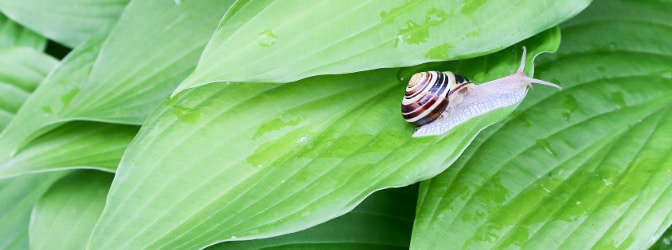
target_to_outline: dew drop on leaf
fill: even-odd
[[[256,41],[260,46],[265,47],[269,47],[273,45],[277,41],[278,37],[276,34],[275,34],[270,30],[265,30],[259,34]]]
[[[193,125],[196,122],[200,115],[200,111],[196,109],[184,107],[182,106],[174,106],[172,110],[173,112],[180,121]]]
[[[550,144],[547,140],[543,139],[538,139],[537,141],[536,139],[536,144],[541,147],[548,153],[553,156],[557,156],[557,153],[551,148]]]
[[[576,98],[571,95],[568,95],[563,105],[564,110],[562,114],[563,116],[566,120],[570,120],[571,116],[571,114],[575,112],[577,109],[578,104]]]
[[[52,114],[53,112],[52,108],[49,106],[44,106],[43,105],[42,110],[45,114]]]
[[[68,106],[79,91],[79,88],[73,88],[61,97],[61,102],[66,106]]]
[[[626,105],[623,93],[621,92],[615,92],[611,94],[611,100],[616,104],[618,109],[621,109],[626,107]]]

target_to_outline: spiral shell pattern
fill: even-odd
[[[402,115],[407,122],[420,126],[430,123],[439,118],[449,105],[449,96],[453,93],[455,93],[464,86],[469,83],[469,80],[461,75],[450,72],[427,71],[414,74],[411,78],[405,92],[401,107]]]

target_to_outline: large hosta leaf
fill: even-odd
[[[85,249],[91,232],[105,204],[105,200],[113,175],[97,171],[79,171],[59,180],[42,196],[32,211],[30,227],[30,249]]]
[[[30,47],[40,51],[44,50],[47,40],[42,36],[29,29],[22,26],[10,20],[0,12],[0,48],[19,47]]]
[[[51,0],[47,1],[37,0],[0,0],[0,10],[11,18],[28,27],[51,39],[72,47],[79,45],[103,27],[116,20],[124,9],[129,0]]]
[[[407,187],[383,190],[373,194],[349,213],[330,221],[300,232],[271,238],[248,241],[227,242],[207,248],[210,250],[219,249],[269,249],[390,249],[407,249],[410,242],[411,230],[417,196],[417,185]]]
[[[121,18],[110,32],[101,32],[74,50],[31,97],[0,137],[0,159],[16,153],[20,146],[64,121],[80,119],[130,124],[141,124],[147,115],[162,99],[166,98],[175,87],[195,66],[197,59],[209,36],[231,1],[207,0],[209,1],[189,1],[179,4],[169,1],[135,1],[129,4]]]
[[[186,91],[172,99],[151,116],[125,154],[110,192],[107,206],[93,234],[90,247],[96,249],[174,248],[179,249],[203,247],[215,242],[259,238],[288,233],[307,228],[347,212],[372,192],[388,187],[403,186],[434,176],[444,170],[464,149],[480,130],[508,115],[516,105],[498,109],[460,125],[444,137],[411,139],[412,127],[401,119],[399,108],[406,82],[398,78],[406,78],[404,70],[386,69],[347,75],[315,77],[288,84],[217,83]],[[519,66],[518,47],[512,50],[506,50],[488,57],[464,62],[462,69],[482,70],[493,65],[507,66],[509,74]],[[538,51],[554,50],[559,42],[555,32],[549,30],[538,38],[525,42],[536,55]],[[476,79],[495,78],[505,74],[497,69]],[[438,70],[457,65],[448,63]]]
[[[0,131],[2,131],[31,93],[45,77],[50,70],[57,64],[57,61],[51,57],[30,47],[10,47],[10,48],[0,48]]]
[[[521,104],[518,114],[504,125],[483,133],[449,170],[437,177],[423,183],[411,248],[428,249],[445,247],[483,249],[491,248],[562,249],[645,249],[672,224],[672,85],[672,45],[660,37],[672,37],[669,15],[672,5],[669,1],[597,1],[585,12],[563,27],[563,44],[557,55],[548,57],[540,63],[537,71],[539,78],[554,80],[567,88],[552,95],[533,95]]]
[[[66,171],[52,173],[29,175],[6,179],[0,179],[0,212],[0,236],[0,249],[28,249],[28,227],[32,208],[42,195],[50,186],[54,182],[66,174]]]
[[[390,0],[386,1],[360,0],[326,1],[278,0],[250,1],[246,0],[237,2],[227,14],[208,44],[194,73],[182,83],[176,91],[217,81],[242,82],[290,82],[313,75],[347,73],[379,68],[415,65],[426,62],[471,57],[501,49],[556,25],[574,15],[586,7],[590,0],[554,1],[550,0],[502,1],[429,0],[425,1]]]

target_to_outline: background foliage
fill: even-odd
[[[669,227],[672,223],[672,87],[672,46],[663,38],[672,36],[669,19],[672,3],[666,0],[530,1],[314,1],[168,1],[64,0],[54,1],[0,0],[0,187],[0,249],[162,249],[355,248],[359,249],[510,248],[610,249],[617,248],[670,249]],[[451,70],[480,83],[510,74],[518,67],[522,45],[528,48],[526,73],[564,86],[563,92],[540,86],[530,91],[523,103],[496,109],[460,125],[443,136],[411,139],[413,128],[399,117],[399,103],[410,74],[425,70]]]

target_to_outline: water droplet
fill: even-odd
[[[428,52],[424,55],[429,59],[436,60],[441,59],[445,59],[449,58],[449,51],[450,51],[455,47],[451,44],[449,43],[445,43],[434,47],[427,51]]]
[[[460,10],[462,14],[466,15],[471,16],[487,1],[483,0],[472,0],[470,1],[465,1],[465,2]]]
[[[580,205],[583,203],[580,201],[576,201],[575,205],[576,203],[576,205]]]
[[[425,18],[425,23],[430,26],[439,25],[445,21],[448,17],[447,13],[441,10],[436,8],[432,8],[426,13]]]
[[[565,102],[563,103],[563,107],[565,110],[562,114],[565,119],[566,120],[570,120],[571,116],[571,114],[575,112],[577,110],[578,104],[576,98],[571,95],[568,95],[566,98]]]
[[[609,186],[610,185],[614,183],[609,180],[604,178],[602,180],[605,185],[605,186]]]
[[[51,107],[49,106],[43,106],[42,109],[43,112],[47,114],[52,114],[53,111]]]
[[[541,185],[542,188],[545,192],[550,193],[551,193],[551,190],[546,187],[543,185]]]
[[[304,136],[306,135],[302,136],[298,139],[297,140],[296,142],[299,143],[304,143],[310,140],[310,137],[308,136]]]
[[[481,32],[481,29],[479,28],[474,30],[473,30],[467,33],[462,37],[464,38],[471,38],[479,36]]]
[[[416,22],[411,20],[408,20],[403,27],[399,30],[397,44],[401,43],[412,44],[418,44],[424,42],[428,39],[429,35],[429,31],[423,29],[424,27]]]
[[[430,35],[430,28],[444,23],[448,16],[448,14],[440,9],[432,8],[425,14],[425,18],[421,24],[413,20],[407,20],[405,24],[401,28],[398,33],[397,40],[395,43],[395,48],[401,43],[409,44],[413,45],[422,43],[427,41]]]
[[[606,71],[605,67],[601,66],[597,66],[596,69],[601,72],[605,72]]]
[[[421,3],[420,1],[409,1],[399,6],[392,8],[388,11],[384,11],[380,12],[381,22],[385,24],[389,24],[393,23],[396,17],[401,16],[408,12],[409,10],[414,8],[416,4],[417,5]]]
[[[255,140],[271,132],[278,131],[284,128],[296,125],[303,121],[303,117],[298,116],[296,117],[285,117],[279,114],[276,119],[267,122],[262,124],[257,130],[253,136]]]
[[[615,92],[611,94],[611,100],[616,104],[618,109],[621,109],[626,107],[626,104],[623,93],[621,92]]]
[[[531,122],[523,115],[519,116],[518,116],[517,120],[518,119],[521,123],[524,127],[529,128],[533,127],[532,126]]]
[[[77,88],[73,88],[61,97],[61,102],[65,105],[63,106],[68,106],[79,91],[81,89]]]
[[[189,108],[181,106],[175,106],[173,107],[172,108],[173,114],[175,114],[178,119],[179,120],[186,123],[191,124],[193,125],[197,120],[200,116],[200,110],[192,108]]]
[[[544,139],[538,139],[537,141],[536,139],[536,144],[541,147],[548,153],[553,156],[557,156],[557,154],[551,147],[549,142]]]
[[[273,45],[274,45],[278,38],[278,36],[274,34],[271,30],[265,30],[259,34],[256,41],[260,46],[265,47],[269,47]]]
[[[230,239],[236,239],[238,237],[234,236],[231,236]]]
[[[666,71],[664,72],[663,72],[660,76],[664,78],[668,79],[672,78],[672,71]]]
[[[411,67],[409,68],[400,68],[397,72],[397,77],[401,83],[405,84],[403,85],[407,84],[412,75],[418,72],[419,71],[417,68]]]

